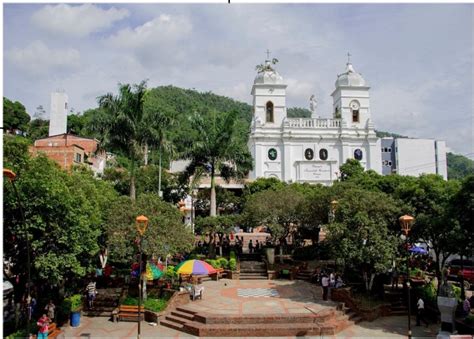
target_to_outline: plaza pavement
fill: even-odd
[[[322,301],[320,287],[303,281],[273,280],[245,280],[241,281],[223,279],[219,281],[210,281],[204,282],[205,290],[203,299],[188,303],[185,307],[201,312],[229,315],[240,315],[260,313],[279,313],[283,314],[317,312],[326,308],[334,307],[335,303]],[[64,333],[59,337],[70,338],[136,338],[138,324],[133,322],[124,322],[114,323],[103,317],[82,317],[80,328],[63,327]],[[333,336],[316,336],[313,338],[406,338],[407,328],[407,316],[392,316],[378,319],[372,322],[361,322],[346,329]],[[188,338],[194,336],[159,325],[153,327],[146,322],[142,322],[141,327],[142,338]],[[412,320],[413,338],[435,338],[439,327],[435,323],[427,327],[415,327],[415,316]],[[268,297],[258,296],[248,296],[254,293],[268,294],[269,290],[273,296]]]

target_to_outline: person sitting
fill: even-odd
[[[339,274],[337,275],[336,276],[335,288],[339,288],[343,287],[344,284],[342,279],[340,275]]]

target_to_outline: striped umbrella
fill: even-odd
[[[205,262],[200,260],[196,260],[192,259],[194,260],[187,260],[181,263],[177,266],[176,267],[176,272],[179,274],[206,275],[216,273],[216,271],[212,266]]]

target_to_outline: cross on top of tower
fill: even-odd
[[[350,64],[351,62],[350,57],[352,56],[348,51],[347,55],[348,61],[347,59],[347,64]]]
[[[267,60],[270,60],[270,52],[267,48],[266,52],[267,56]]]

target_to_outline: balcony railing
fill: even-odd
[[[341,119],[325,119],[303,118],[287,118],[284,122],[284,127],[297,128],[337,128],[341,127]]]

